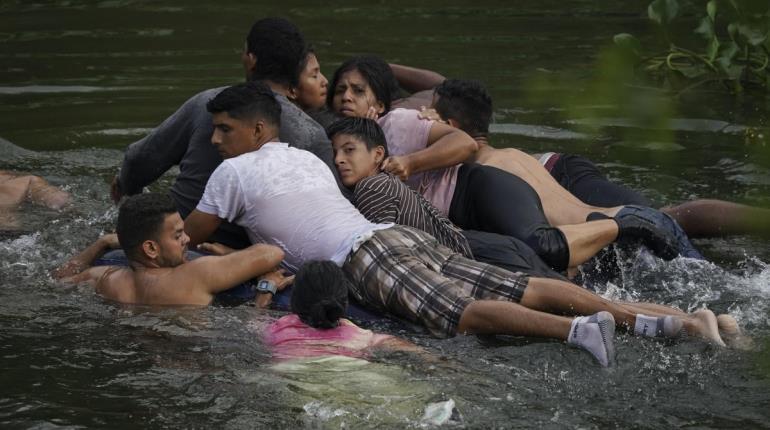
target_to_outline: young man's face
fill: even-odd
[[[211,142],[217,149],[221,156],[225,159],[237,156],[253,150],[256,139],[256,121],[250,121],[233,118],[226,112],[221,112],[212,114],[213,119],[214,131],[212,135]]]
[[[161,267],[175,267],[185,263],[185,252],[190,238],[184,233],[184,222],[178,213],[167,215],[165,219],[157,241],[159,248],[159,253],[157,261]]]
[[[377,174],[384,157],[384,149],[380,146],[373,149],[369,150],[364,142],[353,136],[345,134],[337,134],[332,139],[335,163],[337,169],[341,180],[344,185],[351,188],[361,180],[367,177]]]

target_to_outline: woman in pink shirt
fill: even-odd
[[[291,309],[294,313],[283,317],[268,326],[264,334],[265,344],[273,349],[274,358],[283,359],[338,355],[365,359],[374,349],[399,350],[421,353],[422,349],[406,341],[389,335],[379,334],[361,328],[343,317],[348,304],[348,281],[341,269],[331,261],[313,261],[302,266],[295,278],[291,299]]]

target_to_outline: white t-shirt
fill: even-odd
[[[355,243],[373,232],[391,226],[369,223],[341,193],[331,171],[318,157],[307,151],[289,147],[286,143],[270,142],[265,144],[258,150],[225,160],[217,168],[211,176],[197,208],[201,212],[214,215],[244,227],[252,243],[266,243],[278,246],[286,253],[284,263],[289,270],[296,271],[304,262],[312,260],[331,260],[341,266]]]

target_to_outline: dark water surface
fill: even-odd
[[[131,309],[104,302],[86,288],[63,288],[52,283],[47,271],[113,225],[117,210],[109,203],[108,186],[127,144],[141,137],[198,90],[243,80],[239,55],[247,29],[255,18],[281,14],[295,21],[315,45],[326,76],[351,53],[376,53],[392,61],[434,69],[448,76],[483,79],[495,99],[495,144],[537,152],[547,150],[580,152],[596,161],[611,177],[639,189],[659,205],[706,196],[770,207],[770,151],[767,147],[768,98],[750,93],[737,100],[712,91],[690,94],[671,104],[671,118],[659,126],[644,127],[628,116],[621,100],[592,95],[596,56],[616,32],[632,32],[651,44],[654,36],[642,15],[648,1],[579,1],[373,2],[284,2],[74,1],[0,1],[0,138],[0,169],[34,171],[73,193],[76,208],[62,213],[24,207],[19,216],[23,233],[0,239],[0,428],[322,427],[379,428],[419,427],[424,408],[430,403],[454,399],[466,428],[519,427],[572,428],[642,427],[757,428],[770,426],[770,318],[770,253],[766,239],[743,237],[696,241],[714,263],[649,261],[629,256],[620,281],[599,287],[607,297],[659,301],[693,311],[704,306],[734,315],[757,341],[759,349],[747,352],[716,348],[696,342],[671,344],[618,335],[618,367],[601,370],[586,354],[557,342],[515,338],[434,340],[418,333],[402,333],[443,359],[432,366],[404,356],[383,356],[366,366],[344,362],[275,367],[257,337],[258,326],[281,314],[249,308]],[[161,191],[171,183],[172,172],[151,188]],[[592,135],[583,126],[589,121],[602,126]],[[553,85],[543,88],[531,82],[548,78]],[[568,102],[570,92],[581,96]]]

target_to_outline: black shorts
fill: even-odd
[[[649,200],[637,192],[624,186],[609,181],[590,160],[577,155],[565,154],[555,154],[551,157],[558,157],[549,171],[553,178],[571,193],[586,204],[601,207],[612,207],[626,205],[653,206]]]

